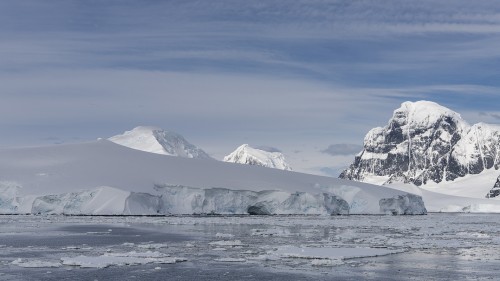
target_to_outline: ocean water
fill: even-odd
[[[500,275],[500,214],[430,214],[425,216],[208,216],[136,217],[22,216],[0,216],[0,280],[289,280],[498,280]]]

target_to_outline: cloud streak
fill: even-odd
[[[353,155],[358,153],[363,149],[363,145],[351,144],[331,144],[325,149],[320,152],[325,153],[333,156],[344,155]]]

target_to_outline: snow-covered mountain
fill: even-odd
[[[457,113],[433,102],[425,101],[405,102],[396,110],[386,126],[371,129],[365,137],[363,150],[356,156],[353,164],[341,174],[339,178],[382,184],[401,183],[410,183],[420,186],[451,183],[457,179],[470,175],[486,175],[485,171],[498,169],[500,165],[500,126],[479,123],[471,126]],[[488,188],[492,188],[499,173],[491,179],[491,173],[486,173],[491,182]],[[480,196],[485,197],[486,192]]]
[[[114,136],[108,139],[113,142],[130,148],[153,153],[190,158],[195,158],[212,159],[209,155],[201,149],[190,143],[182,136],[176,133],[160,129],[155,127],[139,126],[120,135]]]
[[[192,159],[155,154],[127,148],[107,140],[85,143],[11,149],[0,149],[0,213],[37,213],[107,215],[131,214],[135,215],[152,214],[199,214],[208,213],[231,214],[392,214],[425,214],[426,210],[421,197],[391,188],[344,180],[265,168],[257,166],[241,165],[206,159]]]
[[[281,152],[270,152],[260,149],[251,147],[247,144],[243,144],[230,154],[224,157],[223,161],[233,163],[262,166],[265,167],[291,171],[292,169],[286,162],[284,157]]]

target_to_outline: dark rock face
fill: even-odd
[[[387,183],[401,182],[414,184],[419,186],[431,181],[438,183],[442,181],[450,181],[468,174],[477,174],[486,169],[493,168],[497,169],[500,165],[500,127],[481,123],[470,126],[455,112],[431,102],[420,101],[415,103],[409,102],[403,103],[401,107],[395,111],[387,126],[372,129],[366,136],[364,142],[364,150],[356,156],[354,161],[348,169],[341,173],[340,178],[362,181],[368,176],[385,176],[389,178]]]
[[[494,186],[489,192],[486,196],[486,198],[494,198],[498,196],[500,196],[500,176],[499,176]]]

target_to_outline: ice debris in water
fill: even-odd
[[[270,251],[269,254],[275,255],[284,258],[291,258],[314,259],[344,259],[368,257],[373,257],[399,253],[402,251],[398,250],[394,250],[375,248],[353,248],[319,247],[308,247],[286,246],[277,247],[275,251]]]
[[[19,258],[15,260],[10,264],[25,268],[50,268],[59,267],[62,265],[61,262],[44,261],[38,260],[24,260],[20,258]]]

